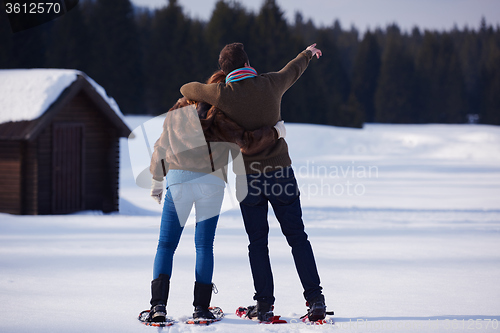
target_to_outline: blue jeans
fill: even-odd
[[[272,206],[283,233],[290,247],[298,275],[304,290],[303,294],[306,300],[311,300],[321,294],[320,280],[311,246],[304,228],[298,186],[292,168],[288,167],[273,172],[238,176],[238,183],[237,192],[247,181],[248,194],[240,203],[240,207],[243,217],[245,227],[249,240],[249,259],[254,282],[255,291],[254,300],[261,301],[274,304],[274,288],[268,248],[268,241],[269,225],[267,217],[268,213],[268,201]]]
[[[160,274],[167,274],[171,277],[173,259],[174,253],[178,245],[185,224],[194,203],[195,206],[196,219],[195,234],[196,262],[195,269],[195,275],[196,281],[205,284],[210,284],[212,281],[214,261],[213,252],[214,237],[224,193],[224,187],[217,185],[201,183],[183,183],[169,186],[166,191],[164,204],[161,221],[159,240],[153,268],[153,279],[158,278]]]

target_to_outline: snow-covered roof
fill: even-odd
[[[106,91],[98,84],[84,73],[78,70],[64,69],[7,69],[5,70],[0,70],[0,124],[11,121],[33,120],[38,118],[49,108],[52,103],[56,101],[63,91],[75,81],[79,75],[87,80],[109,105],[112,110],[123,120],[123,116],[115,100],[107,95]]]

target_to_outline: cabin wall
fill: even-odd
[[[51,126],[48,126],[41,132],[36,141],[37,145],[38,181],[38,214],[51,214],[51,201],[52,193],[51,195],[52,177],[52,133]]]
[[[40,214],[51,214],[52,182],[52,146],[53,126],[57,123],[77,123],[84,125],[83,185],[83,210],[101,210],[105,212],[118,211],[119,145],[119,140],[116,129],[102,113],[98,111],[96,106],[84,92],[80,92],[53,118],[51,122],[38,137],[38,169],[39,189],[38,206]]]
[[[24,141],[21,146],[22,158],[22,165],[21,169],[22,179],[21,177],[22,198],[21,202],[22,206],[21,213],[27,215],[34,215],[38,214],[38,170],[37,147],[37,141],[28,142]]]
[[[15,214],[21,214],[22,205],[21,196],[21,168],[22,164],[21,143],[20,141],[0,141],[0,212]]]

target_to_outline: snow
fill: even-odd
[[[314,250],[329,310],[335,310],[335,324],[316,326],[295,323],[283,325],[266,325],[240,319],[233,313],[238,306],[252,304],[253,288],[247,256],[247,239],[238,209],[228,210],[221,215],[215,242],[215,268],[214,277],[219,293],[212,296],[212,304],[222,306],[227,316],[221,323],[194,327],[182,323],[192,312],[194,269],[193,224],[187,225],[175,256],[167,314],[182,322],[163,330],[171,332],[308,332],[312,330],[346,332],[443,332],[498,331],[500,318],[500,200],[500,127],[478,125],[392,125],[368,124],[362,130],[313,125],[287,124],[287,140],[299,184],[306,228]],[[90,211],[64,216],[13,216],[0,213],[0,332],[151,332],[161,330],[141,325],[136,318],[141,310],[148,308],[153,259],[156,247],[161,207],[149,197],[149,190],[136,186],[126,140],[121,141],[120,201],[121,213],[108,215]],[[270,250],[275,282],[275,312],[292,322],[306,311],[302,291],[287,244],[271,211],[270,218]],[[135,128],[150,118],[126,116],[125,120],[130,128]]]
[[[0,105],[0,123],[12,121],[34,120],[39,117],[55,102],[62,92],[76,80],[78,75],[83,76],[91,83],[94,88],[110,106],[122,120],[123,116],[117,104],[113,98],[109,97],[103,88],[85,74],[77,70],[65,69],[8,69],[6,70],[0,70]]]

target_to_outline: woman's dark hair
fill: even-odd
[[[226,74],[221,70],[217,70],[219,71],[214,72],[210,78],[208,79],[206,83],[208,84],[224,82],[226,77]]]
[[[242,43],[232,43],[225,46],[221,51],[219,57],[219,65],[221,70],[227,75],[234,70],[245,66],[245,63],[249,63],[249,60]]]

